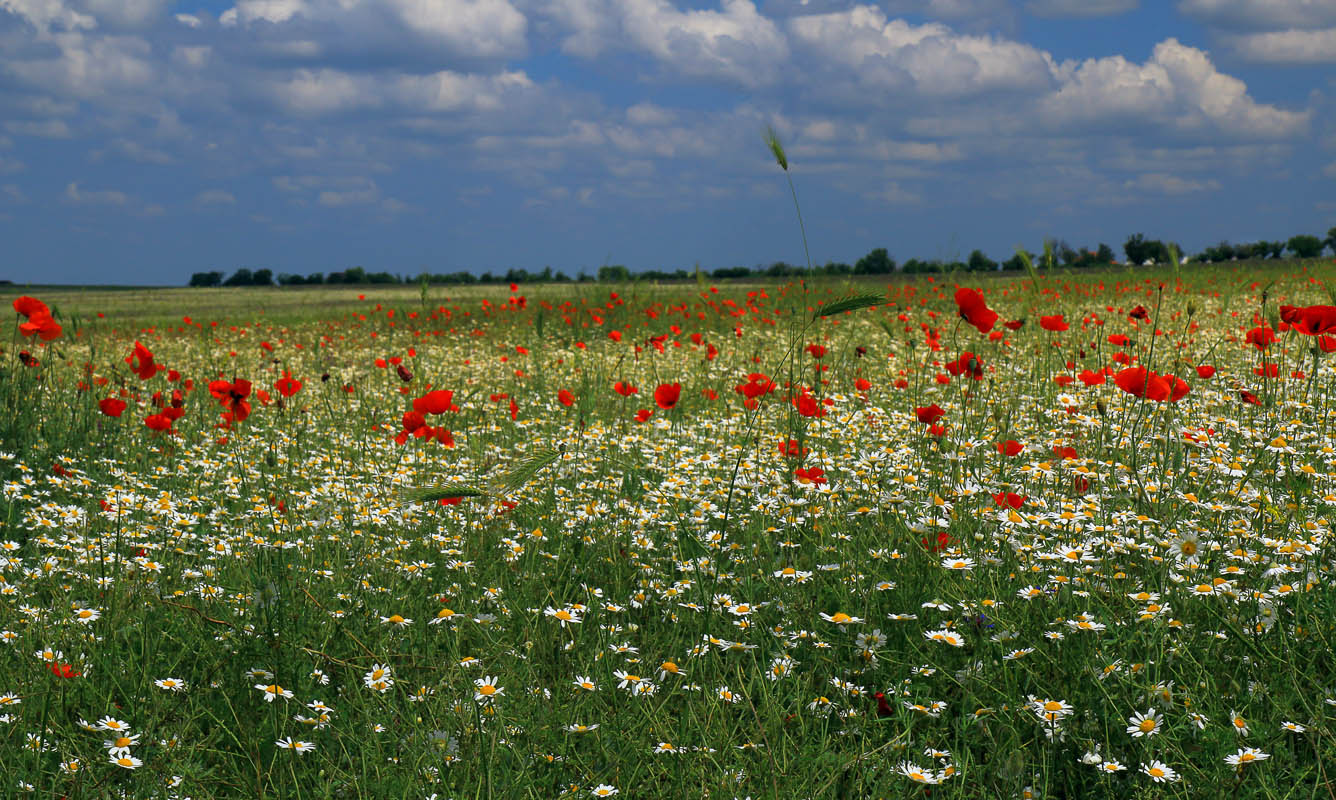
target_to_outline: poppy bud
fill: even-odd
[[[401,364],[396,367],[397,374],[403,382],[410,382],[413,376],[409,370],[403,365]]]
[[[1096,409],[1101,417],[1105,416],[1107,412],[1107,407],[1105,401],[1101,398],[1096,400]]]
[[[330,374],[326,372],[321,375],[320,379],[322,383],[327,382],[330,378]]]
[[[1197,312],[1197,307],[1194,301],[1189,301],[1186,307],[1186,310],[1189,317],[1193,316]]]

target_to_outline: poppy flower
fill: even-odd
[[[936,437],[943,437],[947,431],[946,427],[938,423],[936,424],[932,424],[928,429],[929,434]]]
[[[1254,374],[1260,377],[1273,378],[1277,378],[1279,374],[1278,366],[1273,362],[1265,364],[1265,367],[1259,366],[1253,369]]]
[[[246,379],[235,379],[231,383],[220,380],[214,381],[209,384],[210,393],[228,410],[223,415],[227,423],[244,421],[250,413],[251,405],[247,399],[251,392],[252,384]]]
[[[1084,384],[1088,386],[1101,385],[1106,384],[1106,374],[1102,371],[1094,371],[1087,369],[1079,373],[1077,377]]]
[[[1061,313],[1056,315],[1041,316],[1040,320],[1041,328],[1051,332],[1061,332],[1069,330],[1069,326]]]
[[[1078,458],[1078,454],[1075,448],[1070,446],[1054,446],[1052,449],[1055,455],[1062,459],[1074,459]]]
[[[880,718],[887,718],[895,716],[895,712],[889,704],[884,693],[879,691],[873,695],[877,704],[876,715]]]
[[[805,417],[822,417],[826,416],[826,412],[811,394],[804,393],[797,398],[794,402],[800,414]]]
[[[824,471],[819,468],[814,467],[810,468],[798,468],[794,470],[795,477],[800,484],[807,485],[818,485],[827,482]]]
[[[995,447],[999,453],[1009,457],[1014,457],[1023,451],[1024,446],[1015,440],[1006,440],[1008,441],[995,443]]]
[[[1319,350],[1324,353],[1336,352],[1336,336],[1323,335],[1319,335],[1317,339]]]
[[[1183,380],[1172,375],[1159,375],[1142,367],[1135,367],[1120,371],[1115,377],[1115,383],[1124,391],[1135,396],[1158,402],[1168,401],[1176,402],[1188,393],[1190,387]]]
[[[981,380],[983,376],[982,359],[969,351],[963,351],[955,361],[949,362],[944,366],[952,376],[966,375],[975,380]]]
[[[70,679],[82,675],[82,672],[74,670],[71,664],[56,661],[50,663],[49,668],[54,675],[63,679]]]
[[[809,452],[809,448],[801,447],[797,439],[788,439],[787,442],[781,441],[778,445],[778,451],[782,456],[791,457],[800,457],[804,456]]]
[[[679,400],[681,392],[680,382],[671,384],[662,384],[655,389],[654,395],[656,404],[660,409],[669,410],[673,408]]]
[[[1131,344],[1131,339],[1127,336],[1123,334],[1115,334],[1108,337],[1107,338],[1108,343],[1120,347],[1125,347]]]
[[[946,414],[945,410],[935,403],[927,407],[916,407],[915,410],[918,422],[930,425],[934,424]]]
[[[1004,327],[1012,331],[1017,331],[1022,328],[1025,323],[1025,319],[1017,319],[1003,322]]]
[[[128,405],[123,401],[117,398],[112,398],[108,397],[99,401],[99,407],[101,412],[105,415],[111,417],[120,417]]]
[[[1149,317],[1149,313],[1145,307],[1138,305],[1128,314],[1130,319],[1143,320],[1147,320]]]
[[[872,384],[867,380],[863,378],[859,378],[855,380],[855,388],[861,392],[865,392],[871,389]]]
[[[1317,305],[1296,309],[1295,319],[1285,319],[1282,306],[1282,319],[1291,324],[1295,330],[1304,335],[1312,336],[1336,332],[1336,306],[1326,305]]]
[[[170,418],[160,413],[149,416],[145,418],[145,425],[150,429],[157,432],[166,432],[171,430],[173,422]]]
[[[159,372],[166,370],[165,366],[155,364],[153,353],[136,340],[131,356],[125,358],[125,363],[130,365],[132,371],[136,373],[142,380],[150,379]]]
[[[303,385],[300,381],[293,379],[289,371],[285,371],[282,377],[273,385],[277,392],[284,398],[290,398],[302,389]]]
[[[808,353],[812,355],[814,359],[820,359],[826,354],[827,350],[824,346],[817,344],[810,344],[805,348]]]
[[[959,316],[969,324],[974,326],[982,334],[987,334],[992,329],[1000,316],[988,307],[980,291],[962,287],[956,291],[954,298],[958,309]]]
[[[638,393],[639,389],[631,384],[619,381],[614,384],[614,391],[621,396],[626,397]]]
[[[1015,510],[1021,508],[1025,501],[1026,497],[1010,492],[1000,492],[993,494],[993,499],[998,506]]]
[[[569,390],[563,389],[558,392],[557,400],[563,405],[567,407],[574,406],[575,398],[574,396]]]
[[[1210,379],[1215,374],[1216,370],[1215,366],[1205,365],[1198,365],[1195,369],[1197,376],[1202,379]]]
[[[640,409],[635,416],[635,419],[639,422],[643,423],[649,420],[652,416],[654,412],[649,409]]]
[[[448,411],[457,412],[461,409],[453,403],[453,390],[434,390],[413,401],[413,410],[422,414],[442,414]]]
[[[1240,390],[1239,395],[1242,400],[1256,406],[1261,406],[1262,404],[1259,398],[1254,394],[1246,390]]]
[[[1269,325],[1256,327],[1250,330],[1246,333],[1245,341],[1259,350],[1264,350],[1277,340],[1274,330]]]
[[[61,336],[62,328],[52,317],[48,308],[41,300],[28,296],[22,296],[13,301],[14,310],[25,317],[26,321],[20,324],[19,328],[22,335],[28,337],[36,335],[44,341],[51,341]]]

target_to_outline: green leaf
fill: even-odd
[[[860,294],[842,298],[820,308],[813,316],[813,320],[846,312],[884,304],[887,299],[881,294]]]

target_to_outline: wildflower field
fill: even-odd
[[[11,288],[0,298],[13,311],[0,362],[0,795],[32,797],[511,798],[940,798],[1336,798],[1336,589],[1335,299],[1327,292],[1336,267],[1316,261],[1278,266],[939,276],[911,282],[542,286],[107,293]]]

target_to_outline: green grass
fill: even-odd
[[[507,287],[355,288],[35,293],[59,312],[65,335],[48,345],[14,334],[0,356],[0,520],[0,676],[2,792],[47,797],[588,797],[602,784],[627,797],[921,797],[926,792],[898,769],[907,761],[941,779],[932,797],[1332,797],[1336,677],[1332,653],[1333,368],[1298,333],[1283,333],[1263,358],[1243,335],[1282,304],[1323,303],[1322,263],[1249,274],[1226,268],[1094,273],[934,277],[933,282],[575,286]],[[1192,384],[1179,403],[1144,402],[1115,387],[1053,380],[1115,364],[1118,351]],[[986,287],[988,305],[1025,326],[995,341],[958,322],[953,281]],[[406,411],[429,390],[449,389],[458,408],[424,420],[453,434],[454,447],[412,436],[396,444]],[[251,415],[225,430],[209,381],[252,380]],[[135,770],[110,764],[100,718],[130,725]],[[124,362],[138,340],[171,370],[143,380]],[[985,363],[983,380],[937,378],[966,349]],[[184,412],[166,435],[143,424],[175,391]],[[749,409],[736,389],[761,372],[778,384]],[[946,410],[944,437],[929,436],[914,410],[935,403]],[[1155,709],[1161,722],[1149,738],[1128,735],[1129,717]],[[873,290],[884,302],[829,315],[820,310]],[[1035,700],[1071,708],[1055,727],[1040,723]],[[1182,779],[1158,785],[1138,769],[1159,760]],[[1224,759],[1248,746],[1270,757],[1239,769]],[[677,407],[658,408],[655,387],[680,382]],[[97,401],[115,395],[129,405],[119,419],[101,414]],[[282,401],[275,383],[288,371],[303,387]],[[1061,313],[1071,330],[1041,331],[1039,317]],[[786,382],[806,388],[812,404],[787,403]],[[1026,498],[1013,513],[992,498],[1003,490]],[[823,470],[824,484],[800,483],[795,468]],[[260,687],[278,684],[294,697],[267,702]],[[308,753],[277,747],[287,737],[316,746]],[[1006,458],[993,445],[1010,439],[1025,449]],[[410,501],[468,494],[456,506]],[[483,677],[504,691],[476,701]],[[1126,313],[1139,304],[1152,318],[1133,325]],[[368,687],[386,665],[393,682]],[[1277,363],[1277,380],[1252,372]]]

